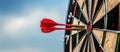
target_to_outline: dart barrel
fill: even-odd
[[[64,52],[120,52],[120,0],[70,0],[69,5],[66,21],[66,24],[80,25],[85,26],[85,30],[73,31],[75,30],[67,30],[65,31],[64,48]],[[68,36],[70,37],[65,37]],[[68,42],[67,44],[65,43]],[[67,26],[66,28],[68,28]],[[72,28],[74,28],[73,26]]]

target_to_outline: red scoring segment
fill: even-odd
[[[73,15],[74,17],[76,15],[77,3],[76,1],[75,5]]]
[[[98,52],[102,52],[102,48],[98,49],[101,51]]]
[[[120,26],[119,24],[118,29],[120,32]]]

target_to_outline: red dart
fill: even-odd
[[[55,30],[83,30],[85,26],[81,26],[69,24],[59,24],[50,19],[45,18],[41,21],[40,28],[41,26],[41,31],[45,33],[47,33],[51,32]],[[53,27],[57,25],[66,26],[78,27],[80,28],[59,28]]]
[[[41,31],[45,33],[49,33],[55,30],[83,30],[85,29],[78,28],[74,29],[76,28],[57,28],[53,26],[51,27],[45,27],[41,26]]]
[[[78,27],[84,28],[85,26],[74,25],[70,24],[61,24],[57,23],[54,21],[50,19],[44,18],[43,20],[42,18],[41,25],[39,26],[44,26],[49,27],[59,25],[63,26],[67,26]]]

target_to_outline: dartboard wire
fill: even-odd
[[[94,33],[93,31],[92,33],[93,37],[96,39],[99,45],[99,46],[103,51],[104,52],[105,52],[103,47],[98,39]]]
[[[105,29],[93,28],[95,30],[105,31],[108,32],[119,33],[120,33],[120,31],[111,30]]]
[[[104,0],[104,4],[103,2],[104,6],[104,11],[105,9],[104,14],[106,14],[105,16],[104,19],[104,29],[107,29],[107,27],[108,15],[106,13],[107,13],[107,4],[106,0]]]
[[[95,10],[95,12],[93,14],[92,20],[94,24],[94,20],[95,21],[97,17],[95,16],[97,16],[99,12],[102,7],[103,3],[103,0],[98,0],[97,3]]]
[[[103,4],[105,12],[104,10],[104,14],[106,14],[104,18],[104,29],[107,30],[107,26],[108,16],[106,13],[107,13],[107,4],[106,0],[103,0]],[[108,32],[104,31],[102,41],[102,46],[104,46],[104,44],[106,37],[106,33]]]

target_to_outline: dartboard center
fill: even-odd
[[[88,24],[87,29],[88,32],[92,32],[92,24],[90,24],[92,23]]]

